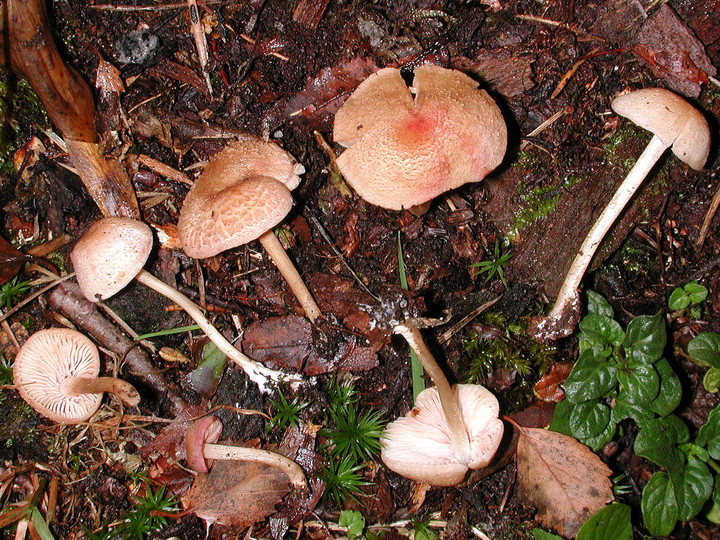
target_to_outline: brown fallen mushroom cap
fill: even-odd
[[[124,381],[111,377],[99,377],[100,361],[98,350],[90,339],[76,331],[62,328],[52,328],[36,332],[28,339],[16,356],[13,367],[14,382],[22,398],[35,410],[53,421],[63,423],[76,423],[84,421],[91,417],[99,407],[103,392],[113,392],[128,405],[134,406],[139,403],[139,395],[133,386]]]
[[[695,170],[701,170],[708,159],[710,147],[709,127],[702,113],[681,97],[667,90],[659,88],[646,88],[622,95],[614,99],[611,105],[615,112],[629,119],[641,127],[651,132],[672,149],[676,156]]]
[[[337,160],[341,173],[363,199],[378,206],[398,210],[426,203],[442,193],[467,183],[480,181],[502,162],[507,142],[506,125],[498,107],[489,95],[470,77],[459,71],[428,65],[416,68],[412,85],[409,89],[403,81],[400,70],[395,68],[381,69],[359,85],[335,116],[333,137],[336,142],[348,147]]]

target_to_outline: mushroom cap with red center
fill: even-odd
[[[406,416],[399,418],[387,426],[382,436],[382,446],[381,457],[386,466],[397,473],[413,480],[439,486],[450,486],[459,484],[470,469],[478,469],[488,465],[499,447],[504,431],[503,422],[498,418],[499,408],[498,401],[492,393],[480,385],[456,385],[455,389],[470,443],[470,455],[468,460],[459,460],[456,456],[452,445],[447,422],[437,391],[434,387],[426,389],[418,395],[414,407]]]
[[[117,217],[106,217],[95,222],[75,245],[71,253],[71,259],[76,275],[77,282],[84,296],[94,302],[111,297],[129,284],[142,269],[152,249],[153,243],[153,234],[149,226],[143,222],[129,218]]]
[[[39,331],[30,336],[16,356],[13,367],[14,382],[22,398],[35,410],[53,421],[63,423],[75,423],[84,421],[91,417],[99,407],[103,396],[89,393],[70,396],[65,392],[64,382],[73,377],[97,378],[100,368],[100,360],[98,350],[90,339],[76,331],[62,328],[52,328]]]
[[[692,168],[698,170],[702,169],[708,159],[710,147],[710,133],[708,124],[702,113],[684,99],[670,91],[659,88],[645,88],[622,95],[614,99],[611,106],[615,112],[629,119],[641,127],[651,132],[667,145],[672,147],[673,153]]]
[[[445,192],[467,183],[480,181],[502,162],[507,142],[506,125],[498,107],[492,99],[473,79],[461,72],[430,65],[415,69],[412,87],[406,87],[399,69],[385,67],[362,82],[336,114],[333,135],[335,141],[348,147],[336,161],[344,177],[363,199],[378,206],[397,210],[422,204]]]
[[[248,137],[231,143],[211,159],[185,198],[178,222],[178,229],[185,253],[194,258],[205,258],[252,241],[279,223],[291,209],[293,203],[290,191],[299,185],[302,168],[290,155],[275,144],[252,137]]]

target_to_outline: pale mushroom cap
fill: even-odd
[[[397,473],[415,481],[444,486],[456,485],[462,481],[469,469],[477,469],[485,466],[492,460],[502,439],[504,428],[502,421],[498,418],[499,410],[498,401],[492,393],[480,385],[457,385],[459,404],[470,442],[470,462],[461,462],[455,457],[446,420],[437,390],[433,387],[425,390],[418,395],[415,405],[408,415],[400,418],[389,424],[383,433],[381,457],[386,466]]]
[[[219,190],[211,194],[205,188],[200,196],[194,187],[188,194],[183,204],[178,223],[178,228],[183,247],[187,255],[194,258],[205,258],[247,243],[255,239],[279,223],[291,209],[293,204],[292,196],[286,185],[275,179],[264,176],[253,176]],[[204,174],[195,185],[206,179]]]
[[[506,125],[498,107],[486,92],[480,89],[473,79],[459,71],[428,65],[415,69],[412,89],[406,86],[398,69],[386,68],[372,75],[361,84],[336,114],[333,134],[334,140],[344,145],[352,145],[339,156],[337,163],[344,177],[363,199],[378,206],[397,210],[422,204],[445,192],[469,182],[479,181],[500,164],[505,153],[507,136]]]
[[[96,221],[75,245],[71,253],[71,260],[76,273],[76,278],[84,297],[95,302],[109,298],[124,288],[142,269],[152,249],[153,235],[149,226],[143,222],[129,218],[109,217]]]
[[[612,110],[651,132],[669,147],[672,146],[673,153],[692,168],[698,170],[702,169],[708,159],[710,147],[710,132],[706,119],[699,111],[684,99],[670,91],[658,88],[646,88],[616,97],[611,104]]]
[[[79,377],[94,378],[99,375],[100,361],[98,350],[89,338],[73,330],[58,328],[37,331],[25,343],[16,356],[13,367],[14,382],[22,398],[35,410],[53,421],[63,423],[75,423],[87,420],[100,406],[102,394],[83,394],[70,396],[65,393],[63,384],[68,378]]]

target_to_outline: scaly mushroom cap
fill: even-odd
[[[178,229],[185,252],[192,258],[205,258],[252,241],[281,221],[293,206],[290,191],[298,186],[303,168],[286,152],[275,144],[252,137],[248,137],[231,143],[211,159],[185,198],[178,222]]]
[[[84,297],[95,302],[109,298],[124,288],[142,269],[152,249],[153,235],[149,226],[143,222],[129,218],[109,217],[96,221],[75,245],[71,253],[71,260],[76,273],[76,278]]]
[[[710,134],[707,122],[702,114],[684,99],[670,91],[658,88],[647,88],[624,94],[614,99],[611,106],[614,111],[654,134],[668,146],[672,146],[673,153],[692,168],[698,170],[702,169],[708,159],[710,147]]]
[[[205,258],[247,243],[255,239],[279,223],[291,209],[293,204],[292,196],[286,185],[275,179],[265,176],[251,176],[211,194],[205,193],[201,196],[191,190],[188,194],[183,205],[178,223],[178,227],[183,247],[187,255],[194,258]],[[204,174],[195,185],[207,178]]]
[[[13,367],[14,382],[22,398],[35,410],[53,421],[63,423],[75,423],[87,420],[99,408],[103,394],[84,394],[69,396],[63,386],[66,380],[75,377],[95,378],[99,375],[100,361],[98,350],[90,339],[76,331],[62,328],[52,328],[35,332],[25,343],[16,356]]]
[[[502,421],[498,418],[499,410],[498,401],[492,393],[480,385],[457,385],[455,389],[470,443],[470,458],[468,462],[459,461],[454,454],[447,423],[437,391],[434,387],[426,389],[418,395],[415,405],[409,413],[389,424],[383,433],[381,457],[386,466],[397,473],[416,481],[441,486],[457,485],[462,481],[469,469],[477,469],[487,466],[493,458],[502,439],[504,428]]]
[[[399,69],[387,68],[380,70],[361,83],[336,114],[333,135],[335,141],[348,147],[337,160],[341,173],[363,199],[378,206],[397,210],[422,204],[445,192],[469,182],[478,182],[500,164],[505,153],[507,134],[505,123],[498,107],[486,92],[478,89],[477,83],[462,72],[429,65],[416,68],[412,88],[406,87]]]

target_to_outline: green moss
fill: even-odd
[[[548,186],[534,189],[522,197],[522,203],[513,220],[512,226],[508,234],[508,238],[512,240],[518,236],[521,230],[537,220],[547,215],[554,210],[561,195],[561,191],[556,186]]]
[[[636,157],[630,157],[623,159],[619,158],[617,154],[619,147],[623,145],[629,138],[639,136],[639,129],[629,121],[612,134],[606,141],[602,148],[603,157],[605,164],[616,167],[626,172],[631,168],[635,161]]]

